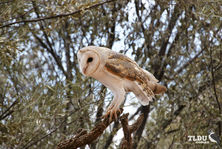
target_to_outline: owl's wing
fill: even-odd
[[[108,58],[105,65],[105,68],[111,73],[122,78],[126,78],[126,79],[134,81],[136,80],[140,82],[142,81],[140,80],[145,78],[140,78],[142,74],[139,65],[138,67],[137,63],[126,56],[122,54],[117,53],[112,51],[110,51]],[[137,74],[141,73],[140,75]]]
[[[152,82],[150,77],[143,71],[143,69],[138,66],[137,63],[126,56],[118,53],[112,52],[111,52],[106,62],[105,67],[109,72],[119,77],[133,81],[135,81],[139,84],[143,91],[147,92],[147,96],[154,96],[154,94],[152,90],[149,85]]]
[[[144,70],[137,65],[137,63],[126,56],[122,54],[116,53],[112,51],[110,51],[108,58],[106,62],[105,67],[108,71],[114,75],[128,80],[133,81],[137,84],[137,87],[133,87],[132,91],[139,99],[143,105],[147,105],[152,99],[155,93],[156,94],[162,93],[166,91],[165,87],[157,83],[158,81],[152,74],[145,70]]]
[[[151,73],[139,67],[137,63],[126,56],[122,54],[111,51],[110,52],[108,58],[106,62],[105,67],[108,71],[122,78],[125,78],[132,81],[138,81],[139,83],[146,82],[148,81],[157,83],[158,81]]]

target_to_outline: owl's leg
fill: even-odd
[[[123,90],[119,90],[117,91],[113,91],[114,97],[113,101],[111,103],[107,109],[106,114],[104,116],[106,119],[109,115],[109,121],[111,121],[114,115],[116,121],[117,119],[117,112],[120,112],[119,106],[121,105],[124,100],[125,96],[125,91]]]

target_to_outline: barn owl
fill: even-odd
[[[115,52],[109,49],[104,47],[89,46],[83,48],[78,51],[77,55],[81,73],[86,76],[94,78],[110,89],[114,96],[113,100],[107,109],[106,113],[103,117],[108,117],[109,115],[110,121],[114,116],[117,120],[117,112],[119,111],[119,107],[123,102],[125,98],[125,94],[128,92],[133,92],[143,106],[148,105],[151,100],[153,99],[155,94],[160,94],[166,92],[166,87],[160,85],[154,75],[147,71],[139,67],[137,63],[126,56],[120,53]]]

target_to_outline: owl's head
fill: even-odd
[[[100,62],[100,56],[96,49],[91,47],[86,47],[84,48],[79,50],[77,54],[78,60],[78,64],[79,62],[81,72],[86,76],[90,76],[92,74],[98,69]]]

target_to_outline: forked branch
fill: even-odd
[[[83,129],[79,129],[77,132],[77,134],[73,137],[71,139],[60,142],[57,146],[57,149],[75,149],[82,146],[89,144],[92,144],[94,140],[96,140],[103,132],[115,119],[114,117],[110,122],[109,117],[108,117],[98,124],[88,133],[87,132],[87,131]],[[132,148],[132,139],[131,134],[138,129],[142,122],[144,117],[144,116],[142,113],[140,116],[133,125],[128,125],[128,115],[130,114],[126,113],[128,114],[123,114],[120,118],[121,123],[123,128],[124,136],[124,138],[121,144],[121,148],[124,149],[128,149]],[[118,117],[120,116],[123,111],[123,109],[121,109],[119,110],[122,112],[118,113]]]
[[[127,114],[122,115],[120,118],[123,129],[124,134],[124,138],[121,144],[121,149],[132,149],[132,139],[131,134],[139,128],[142,123],[142,122],[144,118],[144,114],[141,114],[134,124],[130,125],[128,125],[128,114],[129,116],[128,112]]]

